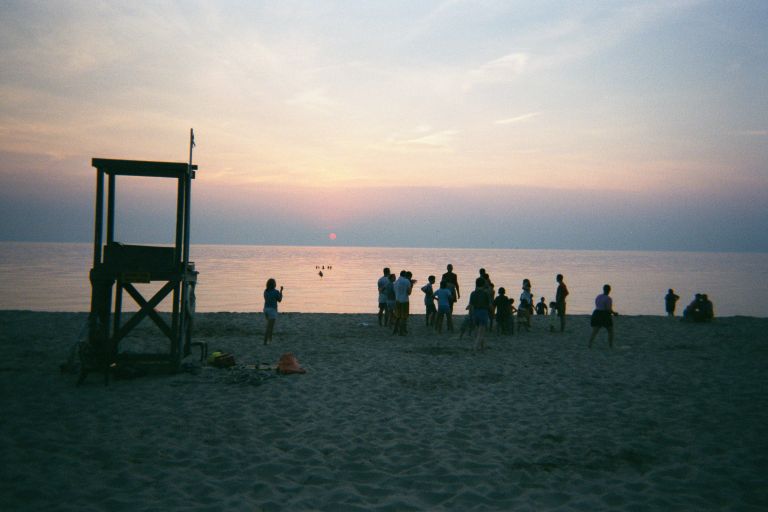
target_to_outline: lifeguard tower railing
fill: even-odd
[[[190,353],[192,320],[194,313],[194,292],[197,276],[193,263],[189,261],[191,182],[198,166],[185,163],[141,161],[93,158],[92,165],[97,171],[93,265],[90,274],[92,288],[90,342],[107,370],[109,366],[127,361],[151,362],[172,371],[178,369],[182,357]],[[175,243],[173,247],[165,246],[128,245],[115,241],[115,196],[118,175],[173,179],[177,180]],[[121,352],[120,342],[147,316],[153,321],[168,340],[168,350],[156,354]],[[144,299],[134,283],[165,282],[151,298]],[[127,321],[123,321],[123,295],[125,291],[140,307]],[[156,307],[170,295],[172,302],[170,325],[158,312]],[[105,177],[106,181],[106,241],[104,239]]]

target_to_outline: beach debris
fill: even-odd
[[[233,355],[229,353],[220,351],[216,351],[209,355],[207,359],[208,364],[218,368],[227,368],[235,366],[235,359]]]
[[[306,373],[305,369],[301,367],[297,359],[294,354],[290,353],[284,353],[280,358],[278,363],[277,372],[283,374]]]

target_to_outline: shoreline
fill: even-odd
[[[370,312],[337,313],[331,312],[313,312],[285,311],[279,310],[279,316],[289,315],[312,316],[362,316],[376,318],[376,311]],[[28,309],[0,309],[0,314],[9,313],[68,315],[87,315],[89,311],[42,310]],[[207,311],[195,313],[200,316],[228,314],[233,315],[263,315],[262,310],[246,311]],[[745,319],[768,320],[768,316],[742,315],[717,315],[712,322],[704,322],[703,324],[716,324],[718,320]],[[668,319],[667,315],[657,314],[625,314],[620,312],[617,318],[658,318]],[[590,313],[567,314],[567,318],[590,318]],[[424,313],[420,308],[419,312],[410,313],[410,317],[425,317]],[[682,314],[676,314],[671,320],[682,320]],[[533,315],[532,318],[549,318],[549,315]],[[123,314],[129,316],[136,311],[123,310]],[[167,311],[159,311],[160,316],[171,314]],[[455,317],[463,317],[465,313],[452,315]]]
[[[589,351],[589,315],[572,315],[565,333],[550,333],[541,324],[532,333],[487,337],[489,350],[475,354],[472,338],[434,334],[423,325],[424,314],[412,314],[410,335],[401,338],[376,325],[376,314],[280,313],[272,345],[261,344],[265,324],[262,313],[198,313],[194,338],[234,354],[238,365],[232,369],[198,368],[194,371],[114,381],[105,387],[100,376],[89,377],[81,388],[75,387],[76,376],[59,373],[58,368],[88,314],[0,311],[0,339],[4,356],[0,366],[0,396],[5,407],[0,436],[4,478],[0,479],[0,500],[13,510],[356,510],[757,510],[768,506],[763,474],[768,470],[766,373],[768,318],[722,317],[709,324],[690,324],[660,316],[617,316],[615,349],[608,349],[604,330]],[[263,363],[274,364],[284,352],[293,352],[308,373],[283,376],[251,367]],[[145,320],[129,343],[151,343],[158,328]]]

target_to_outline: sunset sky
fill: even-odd
[[[189,128],[195,129],[198,172],[193,188],[193,243],[749,251],[768,251],[768,6],[766,1],[346,1],[212,1],[188,2],[26,1],[0,2],[0,240],[91,241],[95,180],[91,157],[187,161]],[[118,182],[118,239],[130,242],[172,242],[175,187],[168,181],[132,178]]]

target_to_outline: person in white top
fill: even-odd
[[[619,315],[613,310],[612,299],[609,295],[611,291],[610,285],[606,284],[603,287],[603,293],[597,296],[595,300],[595,309],[592,314],[590,322],[592,329],[592,333],[589,342],[589,348],[592,348],[594,340],[600,328],[604,327],[608,332],[609,347],[613,348],[614,337],[612,316]]]
[[[409,297],[415,280],[411,280],[409,273],[405,270],[401,270],[399,278],[394,282],[395,302],[395,321],[393,333],[403,336],[407,333],[407,322],[409,314]]]
[[[383,269],[383,275],[379,278],[377,283],[378,291],[378,315],[377,313],[379,327],[383,325],[383,318],[386,313],[387,307],[387,300],[386,287],[389,281],[390,270],[388,267]]]

